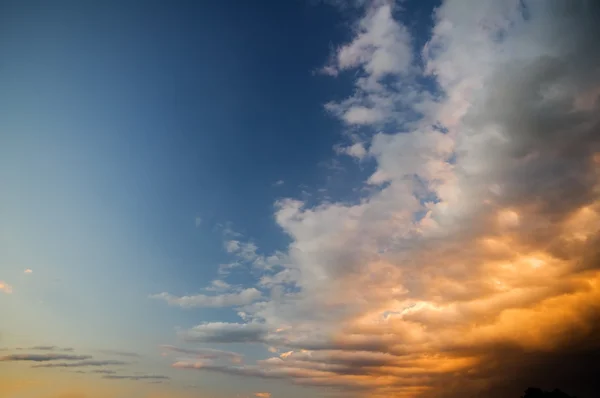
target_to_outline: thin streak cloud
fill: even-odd
[[[95,367],[117,365],[127,365],[131,363],[123,361],[117,360],[83,360],[78,362],[64,363],[55,363],[39,365],[35,365],[32,367],[47,368],[60,368],[83,367]]]
[[[0,361],[23,361],[44,362],[58,360],[66,360],[73,361],[86,360],[92,358],[91,356],[87,355],[74,355],[51,353],[46,354],[13,354],[0,357]]]

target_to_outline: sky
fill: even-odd
[[[419,0],[79,1],[0,1],[0,398],[364,398],[401,398],[518,397],[527,387],[560,388],[581,398],[597,395],[600,383],[593,370],[600,357],[600,63],[600,3],[586,0]]]

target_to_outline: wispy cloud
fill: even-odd
[[[216,279],[218,280],[215,280],[211,281],[211,285],[204,290],[211,291],[220,291],[218,292],[226,291],[232,289],[232,286],[228,283],[222,280]]]
[[[170,345],[161,345],[160,348],[164,350],[188,355],[198,359],[211,359],[213,360],[224,359],[233,363],[238,363],[242,362],[243,355],[233,352],[207,348],[195,349],[182,348]]]
[[[7,283],[3,281],[0,280],[0,292],[7,294],[11,294],[13,291],[13,287]]]
[[[112,374],[116,374],[116,371],[107,369],[96,369],[88,372],[88,373],[99,374],[104,374],[108,375]]]
[[[187,330],[180,332],[180,337],[187,341],[193,341],[209,343],[255,342],[263,342],[267,334],[267,328],[261,324],[249,324],[229,323],[216,322],[212,323],[207,323],[199,325]]]
[[[201,294],[190,296],[177,297],[165,292],[150,296],[150,298],[164,300],[170,305],[186,308],[203,307],[223,307],[247,305],[260,299],[262,295],[260,291],[254,288],[248,288],[239,292],[217,295],[207,295]]]
[[[32,269],[28,269],[30,268],[24,270],[25,275],[26,274],[31,274],[33,273]]]
[[[135,381],[142,380],[170,380],[170,377],[161,375],[106,375],[102,377],[103,379],[118,380],[131,380]]]
[[[64,360],[73,361],[86,360],[92,358],[91,356],[87,355],[74,355],[51,353],[45,354],[13,354],[0,357],[0,361],[27,361],[42,362],[58,360]]]
[[[126,365],[130,363],[128,362],[117,360],[82,360],[82,361],[66,363],[55,363],[39,365],[34,365],[34,367],[62,368],[79,367],[95,367],[115,365]],[[91,358],[89,355],[85,358]],[[84,359],[82,358],[76,358],[79,359]],[[59,357],[55,359],[60,359]]]
[[[32,346],[34,347],[24,348],[17,348],[17,350],[27,350],[48,351],[55,351],[70,352],[74,351],[74,349],[69,347],[65,348],[63,348],[55,346]]]
[[[254,396],[258,398],[269,398],[271,397],[271,393],[265,392],[256,392],[258,393],[254,393]]]
[[[112,355],[124,357],[139,358],[141,357],[141,355],[137,353],[128,351],[116,350],[102,349],[104,350],[100,350],[97,352],[102,353],[108,355]]]

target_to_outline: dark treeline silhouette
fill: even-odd
[[[578,398],[570,395],[558,389],[556,389],[550,392],[541,390],[542,389],[530,387],[525,391],[525,395],[521,396],[521,398]]]

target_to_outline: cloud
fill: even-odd
[[[170,377],[161,375],[106,375],[102,377],[103,379],[118,380],[131,380],[135,381],[144,380],[170,380]]]
[[[27,361],[42,362],[58,360],[64,360],[73,361],[86,360],[92,358],[91,356],[87,355],[73,355],[63,354],[49,353],[47,354],[13,354],[0,357],[0,361]]]
[[[272,185],[279,186],[280,186],[284,184],[284,180],[278,180]]]
[[[105,374],[107,375],[114,374],[117,372],[113,370],[103,369],[97,369],[89,372],[89,373],[100,374]]]
[[[32,274],[33,272],[32,270],[28,268],[29,269],[25,269],[24,272],[26,274]]]
[[[125,357],[135,358],[139,358],[142,356],[139,354],[134,352],[118,350],[108,350],[104,349],[106,350],[99,350],[98,352],[108,355],[113,355]]]
[[[202,222],[202,218],[198,216],[195,219],[195,226],[198,227],[200,226]]]
[[[415,103],[430,99],[431,95],[414,78],[419,69],[413,64],[412,38],[407,27],[394,17],[401,9],[391,1],[374,1],[367,6],[365,15],[356,24],[354,39],[337,49],[330,62],[322,71],[325,74],[334,76],[344,70],[352,70],[358,74],[355,83],[355,93],[341,102],[330,102],[326,104],[326,109],[349,125],[367,126],[372,125],[383,125],[384,121],[399,120],[404,121],[414,113]],[[386,80],[393,80],[392,84],[381,83]]]
[[[184,308],[207,307],[221,307],[247,305],[261,298],[262,295],[260,291],[254,288],[249,288],[238,292],[219,295],[207,295],[201,294],[190,296],[176,297],[165,292],[150,296],[152,298],[165,300],[169,305],[178,306]]]
[[[271,397],[271,393],[265,392],[258,392],[253,394],[255,395],[253,396],[260,398],[269,398]]]
[[[263,342],[267,335],[267,330],[262,324],[246,324],[232,323],[213,322],[198,325],[190,329],[180,332],[180,336],[187,341],[192,341],[208,343],[254,342]]]
[[[283,354],[247,364],[216,364],[205,360],[176,361],[174,368],[252,377],[285,379],[297,384],[339,388],[360,396],[442,398],[482,395],[495,398],[519,395],[527,385],[554,383],[578,395],[593,395],[600,387],[591,370],[600,357],[597,335],[600,328],[600,51],[593,38],[600,34],[600,8],[596,3],[580,1],[519,2],[487,0],[472,2],[447,0],[435,11],[430,39],[418,53],[409,53],[413,42],[406,27],[397,21],[390,2],[372,2],[356,25],[354,38],[334,52],[331,71],[355,71],[355,94],[344,100],[326,105],[341,122],[372,129],[356,152],[375,169],[360,188],[367,188],[367,194],[356,201],[309,203],[291,198],[276,202],[275,220],[291,242],[275,267],[261,269],[260,286],[269,286],[269,295],[236,309],[245,323],[208,322],[178,333],[184,340],[208,343],[262,343]],[[260,256],[258,246],[231,239],[225,249],[251,264]]]
[[[411,67],[412,56],[410,35],[405,27],[393,18],[393,6],[389,1],[378,6],[370,7],[365,17],[360,20],[356,28],[357,32],[355,38],[349,43],[340,47],[336,52],[333,65],[328,65],[324,71],[333,76],[337,71],[360,67],[368,74],[375,78],[381,78],[388,74],[404,72]]]
[[[226,282],[222,280],[212,280],[210,286],[206,288],[206,290],[211,291],[226,291],[232,289],[232,286]]]
[[[128,362],[117,360],[83,360],[78,362],[64,363],[55,363],[39,365],[34,365],[34,367],[62,368],[79,367],[94,367],[116,365],[126,365],[130,363]],[[88,359],[92,357],[87,356]]]
[[[243,356],[240,354],[233,352],[214,349],[206,348],[196,349],[192,349],[182,348],[170,345],[161,345],[160,348],[168,351],[185,354],[192,356],[198,359],[206,359],[215,360],[224,359],[233,363],[241,363]]]
[[[75,350],[72,348],[63,348],[55,346],[33,346],[26,349],[30,350],[47,351],[56,351],[71,352]],[[17,348],[17,350],[21,350],[21,348]]]
[[[236,259],[229,263],[223,264],[219,266],[219,274],[224,275],[228,275],[231,269],[243,266],[251,267],[259,271],[262,271],[267,269],[271,270],[279,267],[288,260],[286,255],[280,251],[276,251],[270,255],[265,255],[258,253],[258,248],[256,244],[252,242],[242,240],[242,235],[234,232],[230,228],[225,235],[230,238],[233,237],[237,239],[226,239],[223,244],[225,250]]]
[[[12,286],[3,281],[0,280],[0,292],[2,292],[6,294],[10,294],[14,291],[13,290]]]
[[[346,154],[359,160],[362,160],[369,154],[362,143],[354,143],[353,145],[339,148],[338,152]]]

